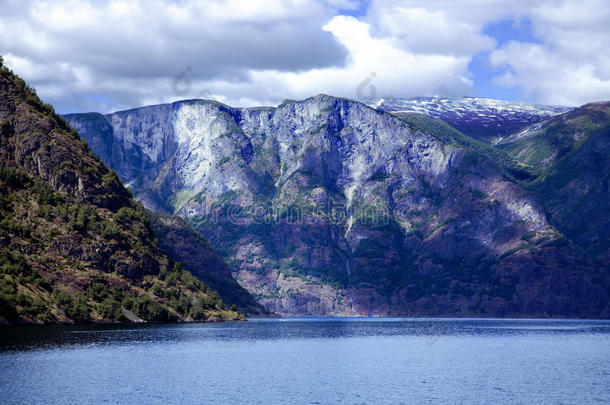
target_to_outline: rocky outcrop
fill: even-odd
[[[521,187],[510,174],[518,164],[492,146],[485,147],[435,119],[424,116],[404,120],[353,101],[322,95],[298,102],[288,100],[276,108],[235,109],[218,103],[194,100],[106,115],[105,120],[113,129],[111,141],[103,148],[112,152],[107,163],[114,164],[146,206],[181,215],[194,226],[229,263],[237,280],[270,310],[292,315],[336,315],[569,316],[608,316],[608,278],[603,264],[581,254],[568,239],[549,224],[538,194]],[[66,116],[86,139],[102,138],[81,114]],[[582,303],[582,291],[588,291],[600,298],[593,304]],[[568,268],[575,271],[569,278],[563,276]]]

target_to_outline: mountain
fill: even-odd
[[[195,276],[209,287],[218,292],[224,303],[228,306],[236,305],[241,311],[250,315],[269,315],[267,311],[242,287],[235,281],[227,264],[216,254],[202,235],[197,232],[185,221],[181,217],[147,211],[152,227],[163,250],[168,254],[170,258],[180,263]]]
[[[536,123],[544,121],[554,116],[569,111],[573,108],[557,106],[533,105],[510,102],[486,98],[468,97],[457,98],[423,97],[417,97],[408,99],[392,98],[375,100],[368,104],[372,107],[401,116],[412,113],[418,113],[441,119],[465,134],[479,140],[487,142],[494,142]]]
[[[48,105],[41,102],[34,91],[0,62],[0,324],[13,323],[140,321],[171,321],[243,319],[243,314],[226,310],[217,293],[211,290],[178,264],[168,258],[159,246],[143,208],[122,185],[116,173],[108,168],[96,157],[85,141]]]
[[[534,190],[541,196],[550,222],[565,235],[592,256],[610,257],[610,154],[610,102],[600,102],[589,104],[514,134],[496,145],[532,169],[538,176],[526,185],[529,189]]]
[[[234,108],[212,101],[190,100],[103,115],[94,113],[69,115],[65,118],[92,144],[94,149],[130,186],[138,198],[149,208],[182,216],[227,260],[238,282],[269,310],[290,315],[536,316],[610,316],[608,262],[588,254],[549,222],[540,193],[521,184],[537,178],[531,168],[488,143],[473,139],[433,116],[409,113],[401,117],[353,101],[321,95],[301,101],[286,101],[275,108]]]
[[[606,102],[588,104],[556,117],[525,128],[510,135],[496,142],[494,146],[506,152],[517,160],[529,166],[541,170],[540,175],[564,157],[578,148],[589,139],[593,133],[608,125],[610,118],[610,103]]]

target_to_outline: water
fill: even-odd
[[[164,325],[112,325],[0,328],[0,403],[121,403],[140,404],[196,403],[297,404],[502,403],[571,404],[610,403],[610,321],[542,320],[490,320],[338,319],[253,320],[242,323]]]

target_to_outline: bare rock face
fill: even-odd
[[[235,109],[219,103],[198,100],[148,107],[101,116],[70,115],[65,118],[92,144],[149,208],[179,214],[192,224],[229,263],[236,279],[269,310],[288,315],[420,315],[605,316],[608,312],[608,278],[602,263],[579,253],[563,234],[550,225],[537,193],[522,188],[508,173],[516,163],[499,151],[478,147],[474,141],[435,118],[402,119],[353,101],[322,95],[298,102],[286,101],[276,108]],[[582,294],[586,289],[602,297],[593,304],[582,304]],[[568,270],[576,272],[570,277],[561,276]],[[547,276],[535,271],[542,268]]]

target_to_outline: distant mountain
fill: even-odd
[[[108,169],[64,119],[56,115],[52,107],[40,101],[33,89],[0,63],[0,324],[15,323],[141,321],[175,321],[243,319],[243,314],[226,310],[218,295],[166,256],[159,246],[143,208],[122,185],[115,172]]]
[[[417,97],[408,99],[393,98],[376,100],[369,103],[371,107],[401,116],[410,113],[418,113],[441,119],[467,135],[486,142],[495,142],[509,135],[526,127],[571,110],[573,108],[557,106],[533,105],[510,102],[486,98],[468,97],[457,98],[425,97]]]
[[[582,146],[590,137],[593,133],[608,125],[610,121],[610,109],[608,101],[588,104],[569,112],[527,127],[510,135],[496,142],[494,146],[506,152],[517,160],[531,167],[544,170],[552,166],[567,155]]]
[[[418,113],[390,114],[350,100],[321,95],[301,101],[286,101],[276,108],[234,108],[215,102],[196,100],[146,107],[104,115],[94,113],[66,115],[66,119],[85,137],[104,161],[113,167],[148,208],[185,217],[228,262],[238,282],[272,312],[295,315],[544,316],[610,317],[608,258],[589,254],[548,221],[543,193],[526,185],[538,179],[539,171],[493,146],[489,141],[523,126],[529,118],[536,122],[562,111],[520,107],[521,117],[512,122],[506,114],[492,118],[500,129],[473,139],[435,117]],[[470,128],[485,128],[487,120],[468,120]],[[479,116],[480,101],[470,116]]]

